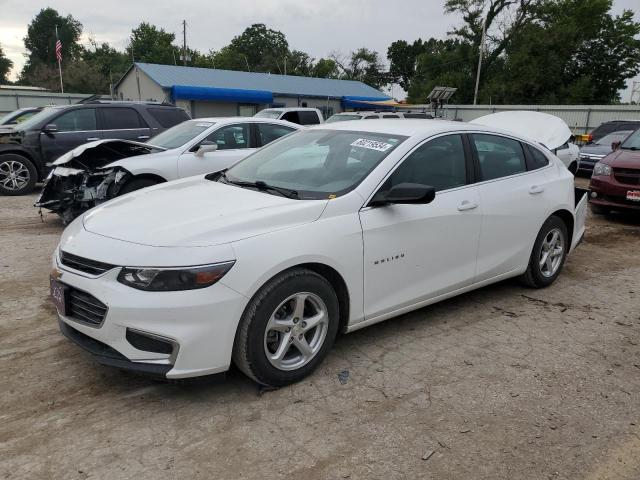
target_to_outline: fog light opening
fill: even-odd
[[[136,349],[149,352],[170,355],[177,351],[177,344],[172,340],[148,333],[128,328],[126,329],[126,339]]]

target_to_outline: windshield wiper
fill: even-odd
[[[261,180],[253,182],[234,180],[229,179],[226,174],[226,169],[219,172],[219,178],[223,179],[226,183],[242,187],[246,187],[255,188],[261,191],[268,191],[275,192],[285,197],[289,198],[298,199],[299,195],[296,190],[270,185]]]

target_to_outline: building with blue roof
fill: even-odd
[[[362,101],[376,101],[389,100],[389,96],[370,86],[358,81],[319,78],[179,66],[141,63],[134,63],[113,88],[115,93],[120,100],[147,101],[163,101],[173,103],[184,108],[195,118],[218,116],[250,116],[262,109],[272,107],[308,107],[320,109],[325,117],[345,110],[362,108]]]

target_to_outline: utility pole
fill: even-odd
[[[187,66],[186,38],[186,20],[183,20],[183,66]]]
[[[481,70],[483,55],[485,41],[486,29],[486,15],[484,19],[483,19],[481,40],[479,48],[479,55],[475,87],[473,104],[475,105],[477,104],[477,100]]]

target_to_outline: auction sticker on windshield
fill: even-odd
[[[361,138],[359,138],[349,145],[356,147],[359,147],[377,151],[384,152],[393,147],[393,145],[388,143],[372,140]]]

